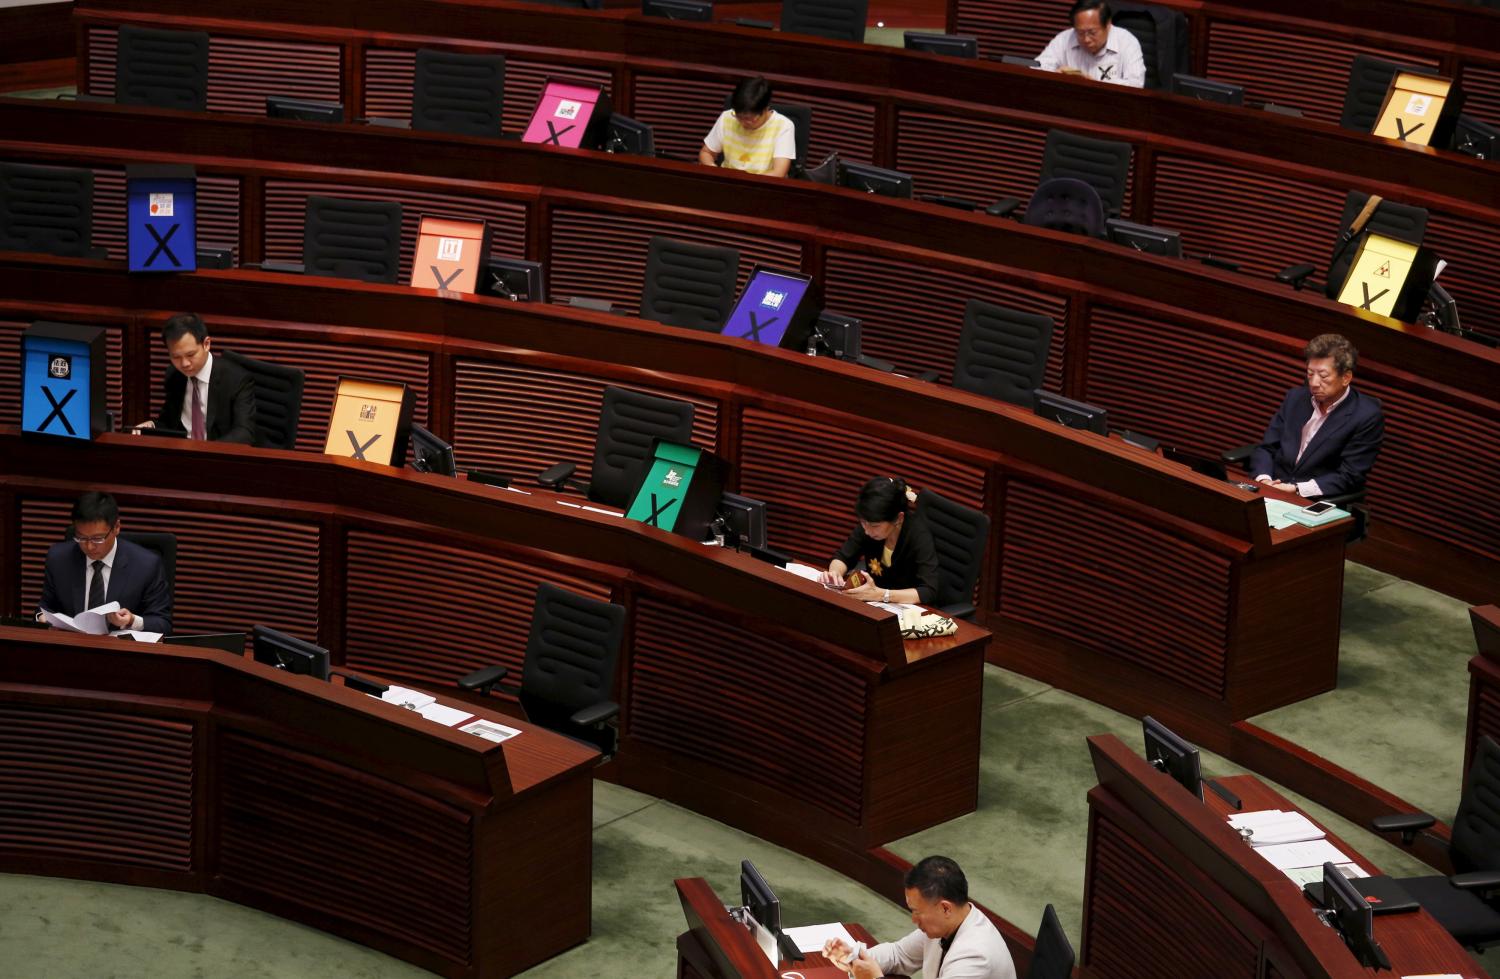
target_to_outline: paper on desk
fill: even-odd
[[[1460,974],[1423,974],[1421,975],[1403,976],[1402,979],[1464,979]]]
[[[419,710],[435,703],[435,697],[418,691],[398,686],[391,686],[380,696],[383,701],[413,710]]]
[[[520,731],[509,727],[485,720],[476,720],[471,723],[459,728],[459,730],[497,743],[502,742],[520,734]]]
[[[137,641],[149,643],[158,643],[162,639],[164,634],[159,632],[155,632],[132,630],[121,630],[114,634],[118,637],[129,636]]]
[[[417,708],[416,712],[426,719],[451,727],[468,718],[473,716],[471,711],[452,708],[436,702]]]
[[[584,505],[579,508],[585,511],[616,517],[622,517],[625,515],[620,512],[587,505]]]
[[[788,562],[782,569],[797,576],[811,581],[818,582],[823,573],[822,569],[798,563]]]
[[[925,610],[922,606],[904,603],[869,602],[868,604],[873,607],[889,611],[899,615],[906,613],[922,614]]]
[[[1266,514],[1270,528],[1278,530],[1287,528],[1299,524],[1291,515],[1300,510],[1302,505],[1268,497],[1264,500]]]
[[[108,613],[120,610],[120,604],[113,601],[79,613],[75,616],[42,610],[43,620],[52,626],[70,631],[93,635],[106,635],[109,630],[109,624],[105,617]]]
[[[1319,866],[1326,862],[1338,864],[1350,862],[1350,857],[1339,850],[1325,839],[1310,841],[1289,843],[1258,847],[1255,851],[1279,869],[1286,869]]]
[[[828,940],[838,938],[851,948],[855,946],[855,940],[842,923],[821,924],[782,929],[784,933],[803,953],[821,952]]]
[[[1301,888],[1310,883],[1321,883],[1323,878],[1323,866],[1319,866],[1284,869],[1283,873]],[[1347,878],[1361,878],[1371,876],[1356,864],[1352,863],[1337,864],[1340,872]]]
[[[1294,811],[1266,810],[1262,811],[1233,814],[1228,820],[1231,826],[1242,831],[1247,829],[1251,831],[1250,842],[1255,847],[1322,839],[1326,834],[1302,813]]]

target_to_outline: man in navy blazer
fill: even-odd
[[[235,364],[212,353],[212,340],[201,317],[192,313],[173,315],[162,327],[162,337],[172,366],[165,377],[163,403],[157,418],[137,424],[134,429],[157,428],[182,432],[192,439],[253,445],[255,440],[255,389],[253,377]]]
[[[120,523],[117,502],[108,494],[91,490],[78,498],[72,510],[73,539],[53,545],[46,556],[41,608],[70,616],[113,600],[119,603],[121,609],[106,615],[112,630],[126,629],[165,633],[171,633],[172,599],[161,557],[149,549],[119,539]]]
[[[1379,453],[1383,437],[1383,417],[1380,401],[1352,387],[1358,352],[1343,336],[1327,333],[1311,340],[1304,350],[1307,383],[1289,391],[1250,458],[1250,473],[1259,481],[1308,498],[1342,495],[1362,490]]]

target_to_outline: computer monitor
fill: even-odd
[[[717,509],[737,539],[738,545],[761,549],[767,546],[766,506],[764,502],[725,491],[722,495]]]
[[[741,904],[748,909],[752,917],[764,927],[774,932],[781,929],[780,907],[779,900],[768,884],[750,860],[743,860],[741,864],[740,882]]]
[[[1107,238],[1116,244],[1125,246],[1144,253],[1173,258],[1181,258],[1183,254],[1180,233],[1155,226],[1144,225],[1120,219],[1107,219],[1106,224]]]
[[[546,303],[547,299],[544,267],[542,263],[527,260],[489,257],[485,262],[477,290],[480,294],[518,301]]]
[[[829,355],[841,360],[853,362],[860,358],[862,351],[862,321],[858,318],[835,312],[824,310],[818,316],[815,327],[821,349]]]
[[[913,183],[911,175],[897,171],[855,162],[844,162],[840,168],[838,185],[872,194],[897,198],[911,199],[913,195]]]
[[[1371,906],[1355,885],[1331,861],[1323,864],[1323,900],[1345,942],[1363,966],[1390,969],[1390,962],[1373,936],[1373,912]]]
[[[676,20],[710,22],[713,16],[713,4],[707,0],[642,0],[642,15],[653,16]]]
[[[978,40],[972,36],[906,31],[903,36],[905,49],[948,56],[973,59],[978,57]]]
[[[812,278],[797,272],[775,270],[756,265],[720,333],[724,336],[748,339],[759,343],[803,351],[821,305],[821,298]]]
[[[164,644],[217,649],[242,657],[245,649],[246,634],[242,632],[224,633],[174,635],[166,636],[160,641]]]
[[[330,659],[328,650],[265,626],[255,625],[252,632],[253,657],[256,661],[294,674],[311,676],[322,681],[329,678]]]
[[[1202,784],[1199,753],[1195,747],[1179,737],[1148,715],[1143,720],[1143,728],[1146,760],[1154,767],[1173,778],[1197,798],[1202,801]]]
[[[1244,90],[1242,86],[1185,74],[1173,74],[1171,82],[1171,90],[1173,94],[1180,95],[1202,101],[1207,101],[1236,106],[1242,105],[1244,100]]]
[[[1066,427],[1086,430],[1102,435],[1108,435],[1107,414],[1106,409],[1038,389],[1035,393],[1034,411],[1038,416],[1058,422]]]
[[[279,96],[266,96],[266,114],[268,118],[297,120],[317,122],[340,123],[344,121],[343,105],[337,102],[301,99]]]
[[[1496,155],[1500,150],[1500,130],[1468,114],[1460,114],[1457,118],[1451,142],[1451,149],[1481,159],[1497,159]]]
[[[653,127],[634,119],[617,114],[611,114],[608,125],[605,150],[612,153],[621,153],[651,157],[656,156]],[[662,0],[648,0],[648,2],[662,2]]]
[[[457,474],[455,458],[452,445],[438,438],[423,426],[413,423],[410,427],[410,467],[419,471],[454,478]]]
[[[1002,64],[1032,68],[1040,68],[1040,62],[1032,58],[1014,55],[1002,55],[999,60]]]

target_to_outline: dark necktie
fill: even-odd
[[[105,603],[105,583],[103,575],[104,563],[101,559],[92,561],[93,575],[89,590],[87,609],[95,608]]]
[[[192,384],[191,423],[190,437],[194,440],[205,440],[205,425],[204,412],[199,395],[199,379],[195,377],[191,379]]]

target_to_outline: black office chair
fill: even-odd
[[[807,177],[807,156],[812,120],[812,108],[806,105],[773,101],[769,107],[787,118],[794,124],[795,157],[788,173],[789,177],[803,179]],[[732,93],[725,96],[722,109],[728,110],[731,106]]]
[[[1429,213],[1423,208],[1382,200],[1363,228],[1363,232],[1389,236],[1408,242],[1420,243],[1424,237]],[[1330,298],[1336,298],[1358,251],[1357,240],[1346,240],[1343,236],[1368,201],[1369,195],[1356,191],[1347,194],[1339,223],[1340,237],[1333,249],[1323,291]],[[1276,280],[1299,290],[1307,286],[1315,268],[1311,263],[1302,263],[1285,268],[1274,276]]]
[[[1430,73],[1431,69],[1392,62],[1367,54],[1360,54],[1353,59],[1340,121],[1340,127],[1366,133],[1372,132],[1392,78],[1399,71],[1412,71]]]
[[[398,280],[402,223],[402,209],[400,203],[310,196],[307,200],[304,237],[303,271],[308,274],[346,278],[369,282],[394,283]]]
[[[1024,224],[1093,237],[1101,237],[1105,229],[1105,212],[1098,194],[1087,182],[1073,178],[1054,178],[1040,185],[1029,202],[1024,217]]]
[[[783,32],[804,34],[832,39],[863,42],[868,10],[868,0],[783,0],[780,28]]]
[[[1500,746],[1491,736],[1479,739],[1454,820],[1448,848],[1455,875],[1399,879],[1402,888],[1453,935],[1455,941],[1477,951],[1500,943]],[[1382,833],[1401,833],[1402,842],[1409,845],[1420,831],[1435,824],[1434,816],[1424,813],[1405,813],[1375,817],[1371,828]]]
[[[173,533],[120,531],[119,538],[155,552],[162,559],[163,569],[170,595],[175,596],[175,577],[177,546],[177,538]]]
[[[590,500],[622,508],[629,505],[644,476],[654,440],[661,439],[680,444],[690,444],[692,436],[693,407],[690,403],[611,386],[605,389],[596,440],[591,477],[585,492]],[[536,477],[539,484],[549,489],[560,490],[573,479],[577,464],[564,462],[554,465]]]
[[[940,588],[932,604],[948,617],[969,619],[975,614],[974,591],[981,568],[990,525],[990,517],[984,513],[951,501],[926,488],[918,496],[914,515],[925,522],[933,538],[938,558],[940,577]]]
[[[207,107],[209,51],[209,34],[205,32],[170,30],[125,25],[118,29],[115,100],[118,104],[145,106],[203,112]]]
[[[1030,408],[1033,401],[1033,392],[1042,385],[1054,325],[1051,317],[1019,311],[972,298],[966,305],[953,376],[953,387]]]
[[[43,166],[0,162],[0,250],[43,253],[71,257],[105,258],[105,250],[91,247],[93,175],[90,169]]]
[[[1186,73],[1191,70],[1188,21],[1182,12],[1154,5],[1124,2],[1119,0],[1111,5],[1113,9],[1112,25],[1125,29],[1139,42],[1146,70],[1145,87],[1155,89],[1168,87],[1173,74]]]
[[[1126,142],[1091,138],[1052,128],[1047,135],[1038,182],[1039,187],[1056,178],[1071,178],[1085,182],[1097,192],[1107,218],[1120,217],[1128,184],[1132,147]],[[985,210],[994,216],[1010,216],[1020,205],[1018,198],[1002,198]]]
[[[1074,953],[1052,905],[1047,904],[1038,933],[1031,963],[1025,979],[1070,979],[1075,961]]]
[[[500,138],[506,65],[504,56],[469,54],[423,48],[416,52],[411,127],[416,130]]]
[[[255,446],[282,449],[294,449],[297,440],[305,378],[305,373],[301,368],[288,367],[254,359],[228,350],[221,350],[218,355],[249,373],[253,379],[256,410],[255,425]]]
[[[608,722],[619,713],[619,705],[612,700],[618,654],[623,637],[626,612],[624,606],[590,599],[543,581],[537,590],[519,686],[500,684],[508,672],[507,666],[489,666],[457,680],[459,688],[487,695],[498,684],[503,692],[517,697],[529,721],[595,747],[608,759],[616,752],[618,733]]]
[[[669,325],[715,333],[721,330],[732,309],[736,298],[739,251],[731,247],[697,244],[656,235],[650,240],[639,312],[640,317]]]

